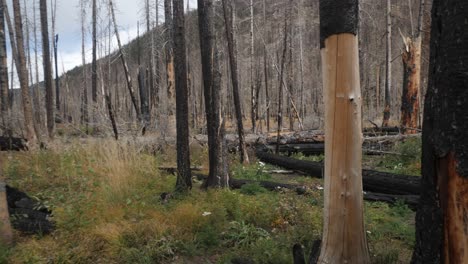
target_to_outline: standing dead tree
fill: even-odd
[[[422,32],[425,4],[425,0],[420,0],[418,22],[418,26],[415,33],[413,29],[410,37],[406,37],[402,36],[405,47],[402,55],[403,67],[404,70],[403,75],[403,90],[402,94],[401,117],[400,124],[402,127],[402,131],[406,134],[412,134],[417,133],[416,129],[418,126],[420,105],[419,104],[421,76],[421,64]],[[409,18],[412,19],[412,14]]]
[[[189,140],[188,92],[187,81],[186,45],[185,40],[185,26],[184,5],[183,0],[173,0],[173,6],[174,22],[173,26],[175,75],[176,107],[177,150],[177,165],[178,171],[176,187],[176,191],[186,191],[192,188],[192,183],[190,165]]]
[[[23,34],[23,29],[21,11],[19,0],[14,0],[13,2],[15,29],[16,40],[18,56],[16,65],[20,83],[21,89],[21,93],[23,108],[25,131],[26,129],[26,138],[31,145],[36,144],[38,135],[36,133],[37,131],[34,126],[31,99],[29,88],[29,84],[28,71],[26,64],[26,60],[24,47]]]
[[[231,72],[231,78],[233,93],[234,106],[236,115],[238,136],[239,138],[239,143],[240,161],[245,164],[249,164],[249,159],[248,154],[246,150],[245,142],[244,129],[242,117],[242,110],[239,91],[240,91],[240,84],[238,78],[238,69],[236,49],[236,42],[234,36],[233,23],[232,16],[234,16],[232,5],[232,2],[224,0],[222,2],[223,8],[223,12],[225,21],[226,39],[227,37],[228,46],[229,60]]]
[[[318,263],[370,263],[363,218],[363,192],[361,168],[362,151],[361,112],[361,99],[359,67],[358,36],[357,38],[359,14],[358,0],[320,0],[320,32],[325,111],[325,149],[324,220],[322,246]]]
[[[229,183],[228,175],[223,173],[222,145],[223,135],[221,132],[221,122],[220,99],[221,91],[220,78],[216,75],[220,75],[217,51],[216,48],[216,37],[214,29],[214,0],[200,0],[198,3],[198,12],[199,26],[200,42],[202,65],[205,105],[206,118],[207,123],[209,154],[209,175],[204,185],[206,187],[228,187]]]
[[[8,89],[8,76],[7,53],[6,44],[5,23],[5,19],[4,15],[5,11],[5,6],[3,0],[0,4],[0,97],[0,107],[2,115],[2,124],[4,128],[3,131],[10,130],[9,124],[8,115],[9,106],[8,97],[9,92]]]
[[[89,126],[88,105],[88,98],[87,77],[86,70],[85,37],[86,37],[85,32],[85,25],[86,15],[85,0],[80,0],[80,6],[81,34],[82,64],[82,80],[83,84],[81,102],[81,124],[85,126],[85,133],[88,134],[89,130],[88,124]]]
[[[282,124],[283,118],[282,114],[283,110],[282,108],[283,96],[283,88],[285,83],[284,80],[284,70],[286,58],[287,49],[288,31],[288,22],[287,17],[285,14],[284,27],[283,50],[281,60],[281,69],[279,73],[278,97],[277,126],[277,137],[276,154],[279,154],[280,136],[281,138]]]
[[[93,103],[97,103],[97,0],[92,0],[92,58],[91,79],[91,85],[92,99]]]
[[[165,38],[166,42],[165,44],[166,66],[166,80],[167,88],[168,106],[169,114],[172,115],[172,109],[174,98],[174,80],[175,76],[174,75],[174,62],[173,45],[174,47],[173,38],[173,22],[172,5],[171,0],[164,0],[165,27]]]
[[[468,81],[468,31],[466,31],[466,20],[468,16],[468,1],[447,1],[435,0],[433,3],[432,16],[428,90],[425,99],[422,138],[422,168],[421,191],[419,206],[416,216],[416,242],[411,263],[468,263],[468,240],[467,223],[468,201],[468,139],[465,134],[468,129],[467,109],[468,101],[467,85]]]
[[[43,59],[44,81],[45,88],[46,94],[46,107],[47,127],[49,138],[53,139],[54,135],[55,118],[53,94],[51,65],[50,56],[50,50],[48,24],[47,0],[40,0],[40,13],[41,23],[42,41]]]
[[[384,111],[383,116],[382,127],[388,127],[391,113],[390,111],[391,107],[391,95],[390,95],[392,76],[392,30],[391,7],[391,0],[387,0],[387,30],[386,34],[387,38],[386,47],[386,71],[385,94]]]

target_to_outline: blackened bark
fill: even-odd
[[[177,177],[176,190],[181,191],[185,191],[192,188],[192,184],[190,166],[189,141],[188,91],[187,82],[185,28],[185,21],[183,0],[173,0],[174,28],[174,52],[176,96],[176,118],[177,140],[177,161],[178,173]]]
[[[229,58],[230,67],[231,71],[231,79],[233,90],[233,94],[234,104],[237,122],[237,129],[238,131],[239,143],[240,161],[243,163],[249,163],[248,155],[246,149],[245,142],[244,129],[242,117],[242,111],[239,92],[240,88],[239,85],[237,63],[237,57],[235,53],[236,49],[236,44],[234,36],[232,16],[234,16],[231,1],[222,0],[223,11],[225,22],[226,36],[228,44]]]
[[[140,106],[142,118],[143,127],[142,130],[142,134],[144,135],[146,131],[147,126],[149,125],[150,119],[149,107],[147,91],[145,85],[145,71],[144,71],[141,66],[138,71],[138,82],[139,86],[140,102]]]
[[[357,34],[358,24],[359,18],[358,5],[358,1],[352,0],[344,0],[336,1],[320,0],[320,36],[320,45],[323,49],[325,39],[332,35],[343,33],[351,33],[355,35]]]
[[[465,109],[468,104],[468,74],[468,34],[465,23],[468,16],[468,2],[451,0],[447,1],[435,0],[433,4],[432,15],[429,83],[425,100],[423,130],[422,183],[422,189],[419,209],[416,215],[416,244],[411,263],[468,263],[468,242],[467,222],[468,200],[468,139],[465,134],[468,129],[468,116]]]
[[[392,74],[392,64],[391,60],[392,52],[392,37],[391,39],[392,32],[391,9],[391,1],[387,0],[387,31],[386,54],[386,75],[385,92],[384,111],[383,116],[382,127],[386,127],[389,125],[389,121],[391,113],[391,99],[390,94]]]
[[[48,26],[47,4],[47,0],[40,0],[40,14],[41,22],[42,42],[43,58],[44,80],[46,95],[45,97],[46,101],[46,111],[47,127],[49,138],[53,138],[54,134],[55,118],[53,97],[52,76],[52,71],[50,59],[50,50]]]
[[[219,56],[215,46],[216,38],[214,28],[214,0],[202,0],[198,2],[198,9],[199,29],[203,79],[206,117],[207,123],[209,154],[209,175],[203,187],[228,187],[228,182],[223,172],[222,146],[221,131],[220,92],[221,88],[220,83]]]

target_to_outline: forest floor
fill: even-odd
[[[0,157],[3,161],[3,174],[9,184],[42,201],[53,213],[56,229],[52,234],[29,236],[17,234],[15,247],[0,247],[0,263],[231,263],[233,259],[249,259],[257,263],[292,263],[292,246],[296,243],[303,244],[307,256],[313,241],[321,238],[323,195],[322,180],[294,174],[272,174],[268,172],[275,168],[253,160],[249,166],[238,165],[234,154],[230,166],[232,177],[240,179],[265,180],[300,184],[308,186],[310,190],[304,195],[298,195],[292,191],[284,190],[270,192],[256,184],[249,184],[238,190],[215,190],[205,191],[200,189],[201,182],[194,180],[194,187],[188,194],[173,196],[161,201],[161,194],[173,192],[175,184],[175,176],[157,168],[175,165],[175,148],[169,148],[155,155],[131,140],[117,142],[105,139],[80,140],[76,139],[49,149],[15,153],[2,153]],[[392,205],[376,202],[365,202],[365,227],[373,263],[409,263],[414,243],[414,212],[402,203]],[[410,140],[394,148],[400,155],[364,157],[364,167],[400,173],[419,175],[420,140]],[[192,165],[208,168],[206,147],[192,146]],[[306,157],[297,154],[295,158],[320,160],[324,157]]]

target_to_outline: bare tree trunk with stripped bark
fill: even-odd
[[[325,148],[324,221],[321,251],[318,263],[340,263],[359,264],[370,263],[370,259],[364,226],[363,206],[363,191],[361,170],[362,156],[361,97],[359,67],[358,36],[357,38],[359,13],[358,0],[320,0],[320,30],[325,112]]]

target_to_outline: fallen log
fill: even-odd
[[[0,136],[0,151],[18,151],[27,150],[26,140],[22,138]]]
[[[306,156],[319,155],[324,154],[324,143],[301,143],[297,144],[285,144],[279,146],[279,153],[286,153],[288,157],[293,154],[300,153]],[[397,155],[401,155],[401,154],[389,151],[393,145],[394,144],[380,144],[377,142],[372,142],[369,145],[366,141],[363,146],[363,154],[368,155],[383,155],[388,154]],[[262,147],[271,152],[276,152],[276,144],[270,144]]]
[[[395,174],[363,169],[362,172],[364,191],[396,195],[419,195],[420,189],[420,178],[413,176]],[[261,151],[257,151],[257,158],[262,161],[268,163],[289,169],[303,172],[307,175],[312,177],[321,178],[323,177],[323,164],[318,162],[305,161],[283,156],[273,154]]]

